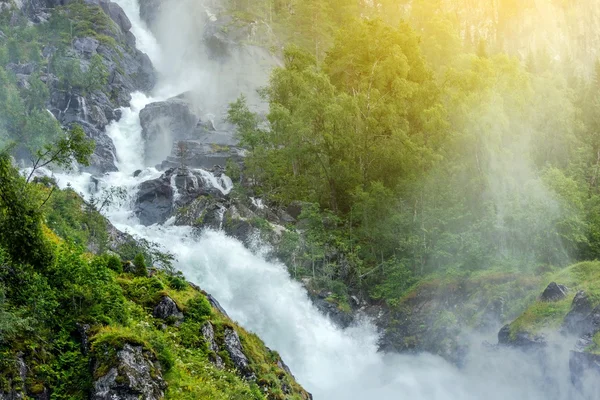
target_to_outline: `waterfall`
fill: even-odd
[[[166,225],[142,226],[134,215],[129,202],[125,203],[106,211],[106,215],[117,228],[154,242],[175,255],[175,265],[188,279],[214,295],[233,319],[262,338],[267,345],[280,353],[300,383],[319,400],[392,399],[430,400],[577,399],[568,378],[568,349],[553,349],[554,358],[548,359],[549,371],[542,372],[537,364],[517,351],[506,349],[490,349],[480,345],[472,350],[464,367],[459,369],[433,354],[405,355],[383,354],[377,351],[377,332],[367,319],[342,331],[314,307],[302,286],[291,278],[284,265],[265,260],[261,255],[246,248],[238,241],[221,232],[207,231],[198,238],[189,227]],[[133,197],[140,182],[160,176],[160,172],[153,168],[144,168],[143,141],[138,112],[154,98],[138,93],[132,93],[131,107],[122,109],[122,118],[108,126],[107,132],[116,146],[119,171],[104,175],[101,185],[106,188],[116,186],[126,188]],[[140,49],[149,52],[156,63],[161,53],[155,41],[141,22],[136,0],[117,0],[131,19]],[[69,175],[56,174],[59,184],[66,187],[67,183],[86,197],[90,197],[90,174]],[[225,177],[218,178],[207,171],[201,171],[204,180],[225,194],[231,190],[232,182]],[[261,199],[254,199],[256,207],[262,208]],[[143,170],[136,178],[131,174],[137,169]],[[548,373],[553,379],[548,383]],[[480,337],[473,343],[481,343]]]

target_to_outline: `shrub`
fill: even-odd
[[[142,253],[138,253],[135,257],[133,261],[133,263],[135,267],[135,275],[140,276],[147,276],[148,274],[145,257]]]
[[[200,295],[188,301],[185,313],[190,319],[198,322],[202,322],[209,318],[212,313],[212,308],[210,304],[204,295]]]

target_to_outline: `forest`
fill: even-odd
[[[534,45],[525,53],[511,52],[502,37],[507,27],[528,7],[501,1],[494,39],[465,33],[456,11],[440,2],[411,1],[409,14],[398,2],[330,1],[267,1],[260,7],[239,0],[230,3],[241,18],[271,21],[272,30],[297,33],[284,40],[283,65],[272,73],[269,83],[260,93],[270,106],[267,116],[252,114],[243,96],[230,106],[229,117],[244,145],[250,149],[245,171],[255,183],[254,191],[283,207],[299,201],[308,204],[303,210],[307,223],[305,241],[286,253],[287,261],[304,265],[303,274],[321,279],[325,286],[350,288],[392,304],[412,285],[428,274],[463,274],[486,269],[548,271],[576,261],[596,259],[600,250],[598,177],[600,162],[599,113],[600,65],[593,57],[583,65],[565,53]],[[299,239],[289,234],[288,241],[296,244]]]

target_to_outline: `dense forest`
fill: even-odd
[[[239,18],[272,21],[273,30],[295,31],[284,51],[284,67],[275,70],[262,94],[271,107],[265,118],[251,113],[242,97],[230,107],[229,120],[237,125],[240,139],[251,151],[246,164],[257,193],[284,207],[298,201],[314,205],[303,208],[309,225],[304,243],[287,254],[289,261],[305,265],[304,274],[322,278],[324,284],[339,287],[338,283],[368,293],[371,298],[394,302],[415,282],[429,273],[466,273],[483,269],[550,270],[576,260],[595,259],[599,252],[598,141],[598,96],[600,68],[593,58],[584,67],[544,48],[534,48],[524,55],[505,52],[497,40],[461,35],[462,21],[447,7],[432,7],[429,2],[411,1],[409,19],[405,7],[384,3],[310,1],[302,2],[265,2],[264,8],[232,1]],[[502,1],[506,23],[522,10],[520,5]],[[299,238],[289,237],[291,244]]]

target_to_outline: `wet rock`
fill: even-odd
[[[140,346],[134,346],[129,344],[125,344],[122,350],[118,351],[116,364],[110,368],[107,374],[99,378],[94,382],[91,399],[96,400],[113,400],[117,399],[128,400],[136,400],[140,399],[151,400],[158,400],[164,398],[164,390],[166,386],[162,377],[161,367],[153,353],[145,350]]]
[[[582,334],[586,329],[586,325],[585,321],[592,311],[592,305],[590,300],[586,293],[580,290],[576,294],[573,300],[570,311],[565,317],[562,326],[563,331],[570,334]]]
[[[218,354],[220,350],[215,338],[214,328],[210,322],[206,322],[202,327],[201,330],[203,337],[207,344],[208,349],[212,352],[211,360],[217,367],[221,369],[225,366],[222,359]]]
[[[115,3],[110,1],[105,1],[103,0],[99,2],[101,7],[104,11],[119,27],[123,33],[127,32],[131,29],[132,25],[129,19],[123,10],[119,5]]]
[[[180,148],[185,148],[185,162],[188,167],[209,169],[218,166],[226,166],[228,159],[236,162],[240,162],[244,159],[245,151],[237,146],[237,142],[229,132],[200,132],[194,129],[189,136],[198,138],[196,139],[182,139],[174,141],[171,145],[171,152],[161,164],[162,169],[179,165],[181,161]]]
[[[341,311],[337,304],[329,300],[332,294],[331,292],[323,291],[316,293],[309,293],[310,298],[319,311],[329,317],[331,321],[341,328],[347,328],[354,320],[353,314],[350,312]]]
[[[249,360],[243,352],[243,350],[240,339],[236,331],[230,327],[226,327],[224,335],[224,345],[225,349],[228,353],[232,362],[237,370],[245,376],[250,377],[252,373],[249,367]]]
[[[217,309],[220,313],[228,317],[229,317],[227,313],[217,300],[218,299],[214,298],[211,294],[207,293],[205,293],[205,295],[207,299],[213,308]]]
[[[211,196],[201,196],[192,201],[191,203],[182,209],[180,209],[176,216],[175,225],[182,226],[192,226],[196,228],[209,228],[217,230],[221,228],[223,224],[224,214],[226,206],[224,201],[219,196],[215,197]]]
[[[146,23],[149,27],[153,27],[157,17],[160,13],[161,8],[164,2],[163,0],[146,0],[141,2],[140,3],[140,16]]]
[[[148,104],[140,113],[140,121],[142,128],[142,136],[145,142],[145,159],[147,165],[152,165],[160,163],[171,153],[173,142],[191,138],[194,129],[199,121],[199,117],[195,114],[192,107],[187,101],[180,98],[172,98],[165,101]]]
[[[192,223],[203,215],[201,214],[193,214],[194,210],[203,212],[198,202],[202,200],[194,201],[203,196],[207,196],[216,204],[217,200],[224,197],[223,191],[213,186],[221,181],[206,171],[194,171],[177,168],[168,169],[160,178],[143,182],[139,187],[135,211],[142,224],[147,225],[164,222],[178,210],[177,219]]]
[[[90,158],[90,167],[84,167],[83,170],[91,173],[100,174],[117,170],[115,159],[116,150],[112,141],[104,132],[96,128],[88,122],[80,121],[75,121],[66,126],[70,127],[76,124],[81,126],[86,134],[86,136],[94,141],[96,145],[93,153]]]
[[[572,383],[581,390],[585,386],[585,393],[597,393],[600,388],[599,379],[600,381],[600,355],[576,351],[571,351],[569,358],[569,370]],[[596,390],[591,389],[592,384]]]
[[[155,307],[153,311],[153,317],[165,320],[174,320],[176,325],[183,320],[184,316],[178,307],[174,300],[167,296],[163,296],[161,300]]]
[[[525,349],[529,349],[540,348],[546,346],[547,344],[545,337],[542,335],[536,335],[526,332],[518,332],[513,335],[511,332],[510,324],[505,324],[500,330],[498,334],[498,343],[501,345],[505,345]]]
[[[163,223],[171,216],[173,209],[173,199],[174,193],[169,177],[163,177],[143,182],[139,187],[136,202],[135,213],[143,225],[152,225],[158,223]]]
[[[541,301],[551,302],[555,302],[563,299],[567,296],[568,289],[566,286],[562,285],[552,282],[547,287],[541,295],[540,298]]]

